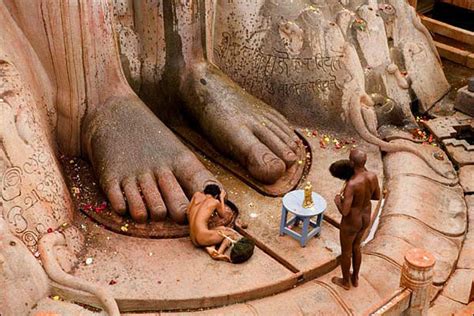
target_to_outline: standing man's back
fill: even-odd
[[[365,165],[367,157],[365,153],[359,150],[355,149],[350,152],[350,160],[355,172],[347,181],[343,194],[336,195],[335,199],[335,203],[342,216],[340,227],[340,237],[342,253],[341,256],[341,266],[343,278],[333,278],[333,282],[347,290],[350,289],[350,284],[356,287],[358,286],[358,278],[361,262],[361,254],[360,245],[365,232],[370,225],[371,217],[371,200],[380,199],[380,189],[378,184],[378,180],[375,174],[366,170]],[[353,266],[353,275],[350,274],[351,258]]]

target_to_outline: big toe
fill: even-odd
[[[285,163],[279,158],[267,147],[260,143],[256,143],[251,149],[248,158],[248,169],[251,175],[261,182],[269,184],[275,183],[284,173],[286,169]]]

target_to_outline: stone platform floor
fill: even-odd
[[[103,229],[82,214],[77,214],[77,224],[86,234],[87,248],[79,264],[71,271],[74,275],[105,286],[111,290],[126,315],[185,315],[190,314],[215,315],[363,315],[389,298],[398,290],[401,267],[404,253],[414,247],[429,249],[437,259],[435,267],[429,315],[449,315],[465,307],[471,298],[471,283],[474,276],[474,230],[468,230],[474,223],[474,200],[471,186],[470,167],[458,169],[460,179],[451,180],[440,177],[413,154],[401,152],[382,156],[377,149],[356,139],[354,143],[369,152],[368,168],[379,173],[381,183],[384,174],[387,194],[378,230],[374,239],[363,248],[364,255],[359,288],[347,292],[330,283],[331,277],[339,274],[338,259],[340,252],[338,237],[338,226],[340,216],[331,200],[343,184],[329,176],[328,167],[333,161],[347,157],[352,142],[349,136],[328,137],[330,142],[324,142],[325,132],[301,129],[312,148],[313,164],[306,178],[313,183],[314,191],[321,193],[328,203],[322,230],[321,237],[312,239],[305,248],[300,248],[297,241],[288,236],[278,237],[281,203],[279,198],[264,197],[221,168],[204,159],[204,162],[226,187],[231,200],[235,202],[241,212],[236,226],[240,232],[256,240],[258,246],[254,257],[244,265],[234,265],[213,261],[201,250],[194,248],[188,238],[157,240],[128,237]],[[100,311],[83,308],[79,305],[47,298],[41,301],[32,313],[53,312],[62,315],[98,315]],[[437,161],[441,169],[456,171],[448,159]],[[420,151],[432,156],[433,146],[419,144]],[[336,149],[336,143],[343,144],[345,139],[348,143],[345,148]],[[77,293],[77,301],[88,297],[83,293]],[[93,263],[85,264],[90,257]],[[399,143],[407,140],[392,140]]]
[[[347,157],[351,145],[340,149],[330,146],[322,149],[319,143],[320,137],[307,136],[307,138],[312,147],[314,158],[312,167],[307,177],[314,184],[315,190],[327,198],[329,207],[323,224],[321,237],[311,239],[306,248],[301,248],[297,241],[288,236],[280,237],[278,233],[281,203],[279,198],[264,197],[221,168],[208,161],[203,160],[228,190],[230,199],[234,201],[240,210],[240,216],[236,224],[239,231],[257,241],[258,247],[253,258],[243,265],[234,265],[211,260],[204,251],[194,248],[188,238],[158,240],[129,237],[103,229],[82,214],[77,215],[77,225],[86,233],[87,249],[79,264],[72,272],[75,276],[109,287],[123,312],[148,312],[163,310],[162,314],[185,314],[192,313],[218,315],[310,314],[314,312],[331,315],[362,315],[390,298],[398,287],[404,252],[414,247],[430,249],[437,259],[432,296],[434,300],[433,310],[454,310],[461,307],[466,299],[466,288],[470,288],[463,277],[471,275],[470,233],[463,243],[467,220],[467,210],[462,189],[457,180],[445,181],[428,168],[424,168],[421,160],[412,154],[400,153],[385,155],[383,161],[377,149],[356,139],[356,145],[369,152],[369,169],[376,171],[382,181],[384,168],[388,193],[376,237],[365,246],[359,288],[347,292],[330,283],[331,276],[341,274],[338,265],[339,247],[337,222],[339,218],[329,198],[339,191],[341,183],[329,180],[328,165],[338,159]],[[50,299],[41,301],[36,310],[67,309],[67,303],[57,305]],[[77,301],[91,299],[86,294],[78,292]],[[420,146],[420,150],[432,151],[431,146]],[[400,160],[410,160],[411,164],[399,164]],[[439,161],[448,169],[453,167],[444,161]],[[82,309],[84,316],[93,312]],[[410,193],[410,199],[399,189]],[[86,264],[88,258],[92,258],[92,263]],[[447,221],[453,225],[443,225]]]
[[[171,239],[144,239],[117,234],[100,226],[81,213],[76,214],[76,224],[86,236],[86,249],[77,265],[70,273],[81,278],[110,288],[122,311],[183,310],[222,306],[264,297],[291,289],[301,282],[324,275],[337,268],[340,252],[338,227],[333,224],[339,222],[340,218],[331,199],[340,189],[342,181],[330,181],[329,166],[335,160],[348,157],[349,150],[354,144],[369,153],[369,168],[377,172],[382,182],[383,168],[380,154],[376,148],[357,139],[337,150],[332,137],[326,148],[321,148],[319,141],[324,135],[317,137],[313,135],[307,138],[316,157],[309,173],[301,185],[310,180],[314,185],[314,190],[327,198],[328,208],[320,237],[311,239],[305,248],[301,248],[296,240],[288,236],[278,236],[281,210],[281,199],[264,196],[251,188],[226,170],[200,156],[203,162],[227,189],[228,197],[239,209],[239,217],[236,224],[237,231],[257,241],[257,249],[251,260],[239,266],[211,260],[203,250],[195,248],[188,237]],[[87,294],[76,292],[77,301],[84,303],[94,299]],[[65,293],[59,288],[56,292],[60,297]]]

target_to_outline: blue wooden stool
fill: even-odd
[[[303,208],[304,194],[304,190],[296,190],[288,192],[283,198],[280,231],[280,236],[286,234],[300,241],[301,247],[305,247],[308,240],[316,235],[319,235],[321,230],[321,224],[323,217],[323,213],[327,206],[325,199],[315,192],[312,192],[313,206],[309,208]],[[289,227],[297,224],[302,220],[303,224],[301,235]],[[288,213],[291,213],[295,215],[291,220],[287,221]],[[316,221],[310,219],[315,216],[317,216]],[[311,231],[309,231],[309,226],[313,227]]]

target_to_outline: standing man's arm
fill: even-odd
[[[347,216],[350,212],[353,200],[353,194],[354,194],[353,190],[352,185],[348,184],[345,189],[344,194],[344,199],[341,198],[341,195],[336,195],[335,200],[334,200],[339,212],[344,216]]]
[[[381,192],[378,181],[377,177],[374,173],[371,180],[372,180],[373,191],[372,195],[371,200],[380,200],[381,196]]]

